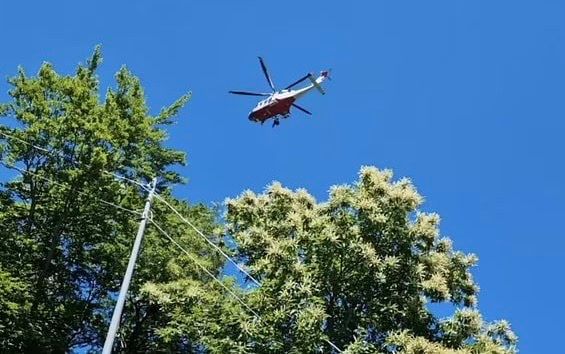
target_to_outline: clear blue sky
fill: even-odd
[[[153,113],[190,89],[195,95],[177,124],[169,129],[170,145],[188,152],[189,165],[181,170],[191,183],[176,190],[177,194],[192,201],[219,202],[248,188],[258,191],[275,178],[290,187],[306,187],[320,200],[325,200],[330,185],[353,181],[361,164],[393,169],[397,177],[410,176],[426,199],[424,209],[441,213],[443,234],[453,237],[456,248],[478,254],[480,261],[474,273],[481,287],[479,307],[488,320],[508,318],[519,336],[522,353],[550,352],[561,339],[565,309],[562,303],[565,242],[561,224],[565,216],[565,178],[563,134],[565,130],[565,3],[561,1],[470,1],[444,0],[440,1],[137,1],[55,2],[10,1],[2,5],[0,74],[3,78],[13,75],[20,64],[33,74],[43,60],[53,62],[58,70],[68,73],[89,56],[95,44],[103,44],[104,60],[100,73],[104,88],[113,82],[112,74],[124,63],[141,77]],[[326,97],[313,93],[301,103],[315,114],[310,118],[299,112],[275,129],[250,123],[246,118],[255,98],[227,95],[229,89],[267,90],[256,57],[264,56],[279,88],[307,72],[333,67],[334,80],[329,83]],[[8,84],[0,85],[0,100],[6,101]]]

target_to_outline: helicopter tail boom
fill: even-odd
[[[313,75],[309,75],[308,77],[310,80],[312,84],[321,94],[325,94],[325,91],[321,85],[326,79],[329,79],[330,71],[326,70],[321,72],[319,76],[316,78],[313,77]]]

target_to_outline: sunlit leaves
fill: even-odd
[[[394,181],[392,173],[367,166],[362,168],[357,183],[331,187],[328,202],[316,204],[315,199],[304,190],[292,191],[277,183],[269,185],[264,193],[258,195],[248,191],[227,203],[227,233],[238,242],[237,252],[265,285],[253,291],[263,299],[257,308],[272,326],[281,326],[291,333],[302,326],[295,315],[304,309],[304,304],[316,304],[322,311],[323,325],[310,327],[318,333],[318,341],[325,336],[351,353],[388,352],[395,350],[408,353],[458,353],[457,348],[471,345],[487,334],[480,315],[473,309],[478,289],[469,271],[476,263],[476,256],[453,251],[451,240],[441,236],[439,229],[440,215],[419,211],[423,199],[408,179]],[[464,306],[453,318],[440,326],[425,304],[428,300]],[[305,348],[295,337],[275,337],[288,352]],[[322,341],[316,343],[328,353],[332,348]],[[508,342],[499,341],[501,350],[510,350]]]

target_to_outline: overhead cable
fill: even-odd
[[[53,150],[46,149],[32,143],[26,141],[14,135],[6,133],[7,132],[0,131],[0,135],[12,139],[16,140],[34,148],[35,149],[45,152],[51,155],[56,155],[64,158],[66,157],[62,152]],[[117,179],[129,182],[130,183],[135,184],[144,188],[146,188],[147,185],[141,182],[120,175],[116,173],[105,170],[103,170],[103,173],[110,175]]]
[[[51,183],[59,186],[65,188],[70,188],[70,186],[60,182],[55,181],[52,179],[38,174],[30,171],[27,171],[7,162],[0,160],[0,164],[4,165],[7,168],[12,169],[18,171],[23,174],[28,174],[47,181]],[[141,212],[130,209],[105,200],[97,197],[93,197],[98,201],[102,203],[127,212],[140,216]],[[80,194],[85,195],[85,192],[79,190],[77,193]]]

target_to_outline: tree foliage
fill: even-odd
[[[236,302],[226,300],[219,308],[230,316],[228,320],[213,315],[201,318],[202,340],[212,353],[329,353],[334,351],[328,341],[349,353],[515,353],[516,338],[506,322],[484,323],[476,307],[478,288],[469,270],[478,262],[475,256],[454,250],[450,240],[439,235],[439,215],[419,211],[423,199],[408,179],[393,181],[391,172],[364,166],[355,184],[332,187],[328,202],[319,203],[305,190],[292,191],[275,182],[259,195],[249,191],[227,202],[226,233],[237,242],[236,256],[246,264],[254,278],[260,279],[263,285],[241,293],[251,307],[259,314],[260,320],[248,313],[240,317],[231,315]],[[427,308],[430,302],[448,302],[458,308],[451,318],[439,319]],[[187,321],[185,314],[178,310],[174,316],[176,323]],[[231,338],[220,342],[218,337]]]
[[[243,264],[261,286],[231,278],[222,278],[225,262],[203,239],[158,201],[153,206],[154,219],[185,249],[180,251],[150,225],[129,294],[116,347],[117,352],[246,353],[333,353],[336,345],[346,353],[468,354],[485,353],[515,354],[516,338],[506,321],[485,323],[477,308],[478,287],[470,273],[478,258],[455,250],[450,240],[440,235],[438,214],[421,212],[422,198],[408,179],[394,180],[391,172],[363,166],[355,183],[332,187],[328,201],[319,203],[304,189],[293,191],[273,182],[261,195],[248,191],[227,202],[223,236],[211,239]],[[171,187],[183,179],[171,167],[185,163],[185,154],[165,146],[166,134],[162,126],[170,124],[189,98],[186,94],[155,116],[149,114],[140,80],[124,67],[116,75],[116,84],[102,100],[96,71],[102,60],[98,47],[86,64],[80,65],[74,75],[60,75],[49,62],[42,65],[36,76],[28,76],[22,68],[10,81],[10,101],[0,106],[0,134],[1,163],[14,170],[0,191],[0,346],[6,352],[67,352],[82,346],[95,352],[101,348],[139,219],[126,210],[139,210],[144,204],[145,191],[115,178],[114,174],[144,182],[159,177],[158,193],[207,235],[217,234],[216,212],[203,205],[191,205],[172,196]],[[428,308],[430,303],[451,303],[456,309],[451,317],[440,319]]]
[[[145,192],[134,186],[115,179],[112,173],[143,182],[159,177],[158,191],[203,230],[210,231],[215,225],[215,212],[203,206],[192,206],[171,197],[169,188],[183,179],[170,167],[185,163],[185,153],[163,146],[167,136],[161,125],[172,123],[175,116],[190,97],[186,94],[156,116],[150,116],[140,81],[125,66],[116,73],[116,87],[109,89],[102,101],[96,71],[101,61],[100,49],[96,48],[91,58],[72,75],[60,75],[49,62],[43,64],[36,76],[28,76],[22,68],[10,81],[10,101],[0,106],[0,113],[4,122],[0,131],[14,137],[0,136],[2,164],[15,170],[13,179],[3,182],[0,196],[0,345],[5,352],[64,352],[82,346],[96,350],[104,340],[116,293],[119,288],[138,223],[138,217],[107,203],[138,211],[143,207]],[[179,261],[172,245],[149,228],[127,303],[117,348],[127,353],[163,348],[154,332],[167,320],[167,314],[149,303],[141,289],[147,282],[166,281],[182,278],[199,284],[203,278],[185,273],[186,261]],[[211,254],[193,232],[188,230],[158,204],[153,211],[165,229],[178,228],[175,237],[197,253],[210,270],[217,273],[222,265],[218,257]]]

